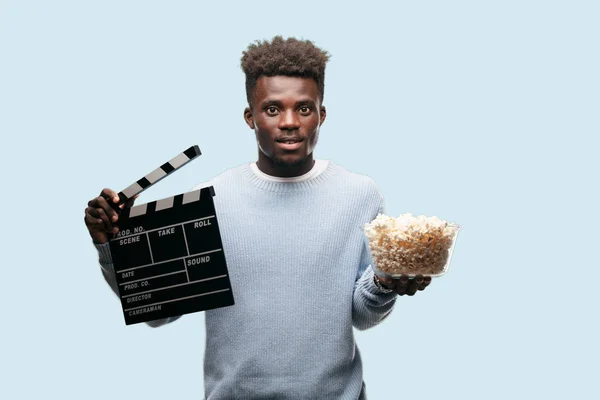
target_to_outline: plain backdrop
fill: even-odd
[[[599,399],[598,296],[596,283],[599,276],[598,193],[600,111],[599,3],[594,1],[304,1],[300,2],[162,1],[1,1],[0,6],[0,159],[2,163],[0,308],[1,312],[0,399],[203,399],[204,315],[198,312],[157,330],[141,325],[125,326],[119,301],[104,281],[83,220],[85,205],[105,187],[120,190],[193,144],[200,146],[203,156],[142,194],[138,204],[182,193],[232,167],[257,159],[256,141],[241,117],[246,103],[240,57],[249,44],[278,34],[311,40],[332,54],[326,76],[325,103],[328,113],[315,154],[373,178],[385,196],[388,214],[434,215],[462,225],[448,274],[435,280],[423,294],[398,298],[393,314],[381,325],[357,334],[369,399]]]

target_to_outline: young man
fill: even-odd
[[[233,168],[193,189],[213,185],[218,194],[214,199],[231,282],[236,302],[234,306],[205,311],[206,341],[204,364],[206,399],[367,399],[360,353],[354,341],[353,327],[363,330],[376,326],[389,315],[398,295],[412,295],[428,286],[430,279],[379,281],[373,272],[363,240],[362,225],[373,220],[379,212],[384,212],[382,195],[372,179],[349,171],[332,161],[314,160],[313,153],[326,113],[323,103],[325,66],[330,56],[311,42],[276,37],[270,42],[251,44],[242,56],[242,68],[245,72],[248,106],[244,111],[244,120],[255,133],[258,146],[258,161]],[[108,242],[108,233],[118,231],[118,218],[107,202],[118,200],[115,191],[105,188],[100,195],[88,203],[85,220],[98,252],[104,277],[118,295]],[[154,327],[175,321],[179,316],[147,323]]]

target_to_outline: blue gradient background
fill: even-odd
[[[244,77],[239,66],[240,54],[250,42],[279,34],[313,40],[333,55],[327,69],[325,99],[328,115],[314,156],[334,160],[351,170],[371,176],[382,189],[390,216],[405,213],[435,215],[462,225],[449,273],[414,298],[399,297],[393,315],[379,327],[357,334],[370,399],[600,399],[596,378],[599,370],[598,327],[598,146],[600,98],[599,3],[592,1],[540,1],[304,2],[0,1],[0,120],[2,176],[2,240],[0,397],[4,399],[202,399],[203,313],[192,314],[167,327],[125,326],[118,300],[104,281],[82,218],[87,201],[106,187],[120,190],[192,144],[199,144],[203,156],[143,194],[140,203],[184,192],[229,168],[257,159],[256,142],[241,118],[245,104]]]

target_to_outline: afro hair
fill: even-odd
[[[331,56],[325,51],[315,46],[312,41],[293,38],[284,39],[280,36],[275,36],[271,42],[258,40],[248,46],[241,59],[241,67],[246,76],[246,92],[248,103],[252,107],[252,94],[258,79],[262,76],[289,76],[311,78],[316,81],[319,93],[319,99],[322,104],[324,93],[325,66]]]

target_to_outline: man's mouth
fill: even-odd
[[[289,144],[298,143],[296,142],[300,142],[303,140],[300,138],[280,138],[282,139],[277,139],[277,142]]]
[[[292,138],[290,139],[286,138],[284,139],[278,139],[277,142],[279,146],[280,147],[286,150],[295,150],[299,149],[302,145],[302,140],[298,138]]]

